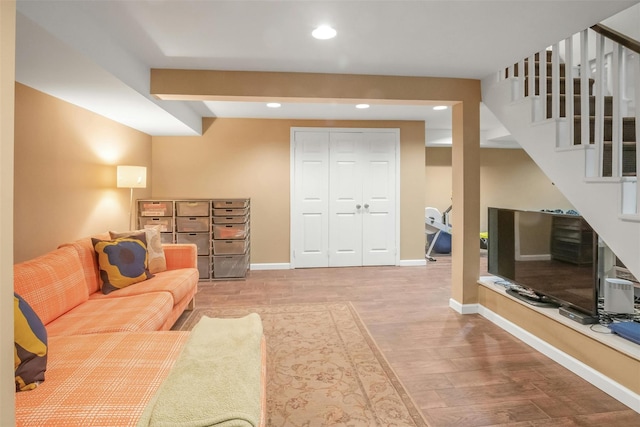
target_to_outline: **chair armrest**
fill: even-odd
[[[172,270],[184,268],[197,268],[197,246],[194,244],[188,243],[180,244],[164,244],[162,245],[165,255],[167,267],[168,270]]]

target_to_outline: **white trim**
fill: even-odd
[[[265,270],[286,270],[291,269],[293,268],[290,263],[261,263],[257,264],[251,264],[250,266],[250,270],[254,271]]]
[[[401,213],[401,160],[401,145],[400,128],[391,128],[391,129],[395,135],[395,209],[395,245],[396,265],[401,264],[400,253]],[[426,258],[425,261],[425,266],[426,264]]]
[[[462,304],[450,297],[449,303],[449,307],[459,313],[464,315],[469,314],[477,314],[478,310],[479,304]]]
[[[400,260],[398,264],[396,265],[403,267],[422,266],[426,266],[427,264],[426,259],[416,259],[414,260]]]
[[[613,397],[635,411],[640,413],[640,395],[618,383],[587,365],[571,356],[556,348],[506,319],[487,308],[479,304],[478,313],[482,316],[561,365]]]
[[[290,260],[289,264],[291,269],[295,269],[295,246],[293,230],[296,226],[294,223],[296,217],[295,212],[295,162],[295,132],[297,128],[291,127],[290,130],[290,211],[289,215],[290,225]]]

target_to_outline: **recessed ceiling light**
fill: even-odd
[[[359,109],[366,109],[370,107],[370,105],[368,104],[361,103],[363,104],[357,104],[355,107]]]
[[[441,105],[439,106],[435,106],[434,105],[433,110],[445,110],[449,107],[445,105]]]
[[[266,106],[270,108],[280,108],[281,106],[281,104],[276,102],[271,102],[266,104]]]
[[[333,38],[336,36],[337,32],[335,29],[327,25],[321,25],[312,31],[312,36],[317,39],[324,40]]]

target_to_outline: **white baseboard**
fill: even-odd
[[[290,263],[261,263],[259,264],[251,264],[250,266],[250,270],[255,270],[253,271],[262,270],[286,270],[291,269],[291,267]]]
[[[250,270],[258,271],[259,270],[284,270],[292,268],[290,263],[259,263],[250,265]],[[426,260],[422,259],[418,259],[416,260],[400,260],[399,266],[405,267],[414,266],[426,266]]]
[[[478,304],[478,313],[506,331],[584,379],[629,407],[640,414],[640,395],[618,383],[575,358],[552,346],[546,342],[485,307]]]
[[[426,259],[417,259],[415,260],[400,260],[398,265],[403,267],[418,266],[426,266]]]
[[[450,297],[449,304],[450,308],[461,314],[477,314],[478,310],[479,304],[462,304]]]

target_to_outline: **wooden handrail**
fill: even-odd
[[[601,24],[596,24],[590,28],[600,34],[629,49],[637,53],[640,53],[640,42],[621,33],[608,27]]]

